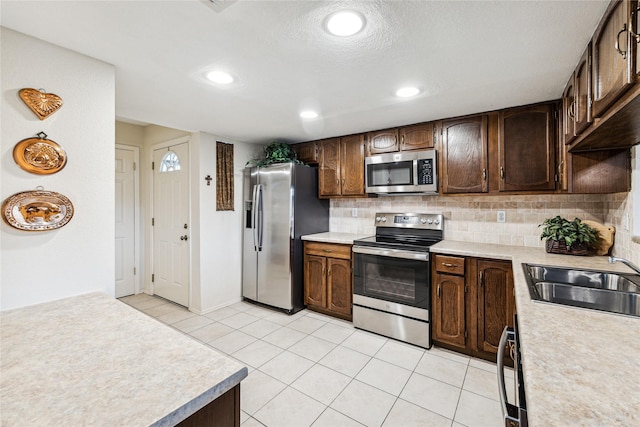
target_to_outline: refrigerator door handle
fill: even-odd
[[[258,251],[262,251],[263,239],[263,223],[264,219],[263,204],[263,188],[261,184],[257,184],[257,214],[258,218],[257,229],[257,237],[258,242],[257,249]]]
[[[258,209],[258,190],[259,184],[253,186],[252,203],[252,231],[253,239],[254,251],[258,252],[258,240],[257,235],[258,231],[257,227]]]

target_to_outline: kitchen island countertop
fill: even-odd
[[[604,256],[576,256],[549,254],[542,248],[521,247],[444,240],[429,249],[434,253],[511,260],[513,264],[514,284],[523,362],[528,421],[530,427],[575,425],[573,426],[621,426],[640,425],[640,322],[640,318],[613,314],[599,311],[531,301],[522,264],[528,263],[631,273],[630,269],[620,263],[609,264]]]
[[[313,241],[326,243],[347,244],[353,244],[354,240],[370,237],[370,235],[366,235],[353,233],[335,232],[322,232],[324,233],[319,233],[301,236],[302,241]]]
[[[175,425],[237,385],[247,376],[247,368],[235,361],[130,307],[102,293],[98,292],[1,312],[1,422],[2,426],[43,425],[145,425],[164,426]]]

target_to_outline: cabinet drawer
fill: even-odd
[[[305,254],[322,256],[334,258],[347,259],[351,259],[351,245],[324,243],[306,241],[304,244]]]
[[[434,259],[435,267],[435,271],[459,275],[465,275],[465,260],[463,257],[459,257],[439,255],[435,255]]]

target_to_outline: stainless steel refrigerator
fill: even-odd
[[[284,163],[260,167],[245,168],[243,189],[244,201],[242,294],[245,299],[264,304],[292,313],[304,308],[303,261],[303,245],[301,239],[302,235],[329,231],[329,201],[318,199],[318,187],[317,168],[291,163]]]

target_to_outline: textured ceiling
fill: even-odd
[[[240,0],[217,12],[201,0],[161,1],[1,1],[0,18],[3,26],[116,65],[116,113],[119,120],[166,126],[189,131],[204,131],[234,141],[261,143],[276,139],[293,142],[336,136],[559,98],[563,88],[609,1],[253,1]],[[358,10],[367,20],[364,30],[349,39],[332,36],[323,31],[323,20],[332,12],[344,9]],[[206,82],[204,74],[214,68],[226,69],[237,81],[223,88]],[[423,93],[412,99],[395,98],[395,90],[404,85],[417,85]],[[316,109],[321,117],[311,120],[300,119],[299,111],[308,108]]]

